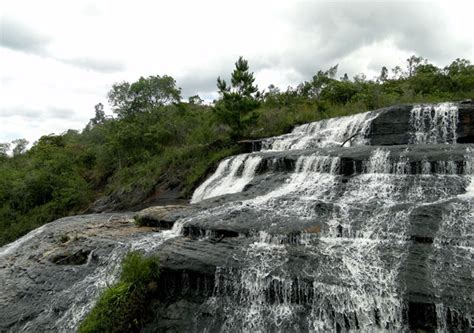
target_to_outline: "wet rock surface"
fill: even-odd
[[[167,205],[165,206],[155,206],[147,208],[141,211],[134,215],[134,218],[138,225],[144,226],[155,227],[162,229],[171,229],[175,221],[184,215],[185,215],[187,205]]]
[[[196,191],[193,204],[150,208],[137,213],[97,214],[61,219],[0,250],[0,331],[73,330],[91,307],[99,292],[117,277],[119,259],[129,250],[138,249],[159,255],[161,270],[154,321],[144,328],[144,332],[212,332],[259,331],[278,332],[337,331],[472,331],[474,279],[472,272],[472,250],[474,243],[474,205],[472,173],[473,146],[470,140],[474,110],[471,101],[463,104],[420,107],[416,112],[408,105],[379,110],[374,113],[303,127],[285,136],[261,142],[261,151],[229,158],[221,163],[215,174]],[[358,133],[365,133],[366,138],[356,138],[341,148],[341,143]],[[133,216],[145,226],[139,227],[133,223]],[[460,119],[453,128],[451,119]]]
[[[0,253],[0,331],[18,332],[22,331],[35,332],[56,331],[60,330],[69,331],[73,330],[84,311],[89,311],[92,301],[107,284],[114,281],[122,255],[127,251],[130,242],[151,232],[151,228],[139,228],[133,223],[132,214],[128,213],[119,214],[96,214],[63,218],[39,228],[18,241],[1,248]]]

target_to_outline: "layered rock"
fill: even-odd
[[[91,307],[100,289],[115,279],[120,257],[130,249],[141,249],[149,253],[158,253],[161,261],[160,297],[155,306],[155,320],[144,328],[145,332],[199,332],[270,331],[274,332],[415,330],[436,331],[472,331],[473,292],[472,259],[474,208],[472,172],[473,147],[472,142],[474,106],[469,104],[404,105],[297,127],[292,133],[262,141],[259,152],[235,156],[223,161],[215,173],[195,191],[192,205],[150,208],[135,216],[144,227],[133,226],[131,214],[94,215],[59,220],[39,229],[18,242],[1,249],[0,330],[72,330]],[[54,304],[47,309],[39,304]]]

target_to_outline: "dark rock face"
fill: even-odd
[[[243,152],[251,153],[252,152],[260,151],[262,148],[262,140],[242,140],[237,143],[241,146]]]
[[[467,101],[460,103],[459,110],[459,121],[458,134],[457,143],[474,143],[474,103],[471,101]]]
[[[410,118],[412,107],[412,105],[403,105],[399,106],[396,106],[381,110],[379,116],[371,123],[370,132],[370,143],[373,145],[404,145],[409,144],[411,139]]]
[[[189,206],[157,207],[142,211],[136,217],[145,227],[132,226],[130,214],[94,215],[59,220],[28,236],[21,243],[0,249],[2,264],[0,272],[0,331],[73,330],[90,308],[99,290],[115,276],[118,260],[128,249],[142,249],[149,253],[158,253],[161,261],[160,296],[155,305],[155,320],[144,328],[144,332],[215,332],[258,331],[272,332],[373,331],[437,331],[468,332],[473,330],[474,280],[472,273],[472,253],[474,229],[473,165],[474,147],[469,139],[473,132],[473,104],[467,103],[418,106],[404,105],[298,127],[290,134],[261,141],[261,151],[232,157],[223,161],[214,174],[197,189]],[[39,305],[52,303],[54,307],[46,310]]]
[[[413,138],[412,134],[413,128],[410,119],[413,115],[412,114],[413,105],[401,105],[380,110],[380,115],[371,123],[370,132],[370,143],[373,145],[400,145],[411,144]],[[456,125],[456,143],[474,143],[474,104],[471,100],[458,104],[458,121]],[[435,106],[428,106],[434,110],[427,110],[429,114],[434,113]]]

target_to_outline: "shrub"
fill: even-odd
[[[83,333],[90,332],[138,332],[141,328],[150,318],[152,312],[149,305],[156,294],[157,281],[159,277],[159,271],[158,258],[154,256],[147,257],[138,252],[130,252],[124,259],[122,263],[122,272],[119,281],[114,285],[103,292],[95,306],[81,324],[78,331]]]

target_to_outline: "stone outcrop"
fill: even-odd
[[[379,110],[380,114],[371,124],[369,135],[371,145],[405,145],[410,144],[412,138],[411,133],[412,129],[410,123],[411,112],[414,105],[406,104],[391,107]],[[458,108],[459,120],[457,127],[457,143],[474,143],[474,103],[470,100],[460,103]]]
[[[144,332],[169,332],[274,331],[295,332],[318,331],[472,331],[473,288],[472,261],[474,198],[472,193],[474,110],[472,102],[456,104],[456,127],[443,123],[446,128],[431,128],[432,124],[418,123],[418,138],[414,132],[412,105],[397,106],[318,127],[301,128],[285,136],[262,142],[262,151],[230,158],[202,188],[203,197],[194,204],[151,207],[138,213],[97,214],[61,219],[39,229],[16,242],[0,249],[0,331],[73,330],[91,307],[99,292],[118,277],[120,259],[128,250],[135,249],[160,255],[161,276],[158,284],[159,300],[154,304],[155,319],[144,328]],[[366,137],[356,138],[362,132]]]

